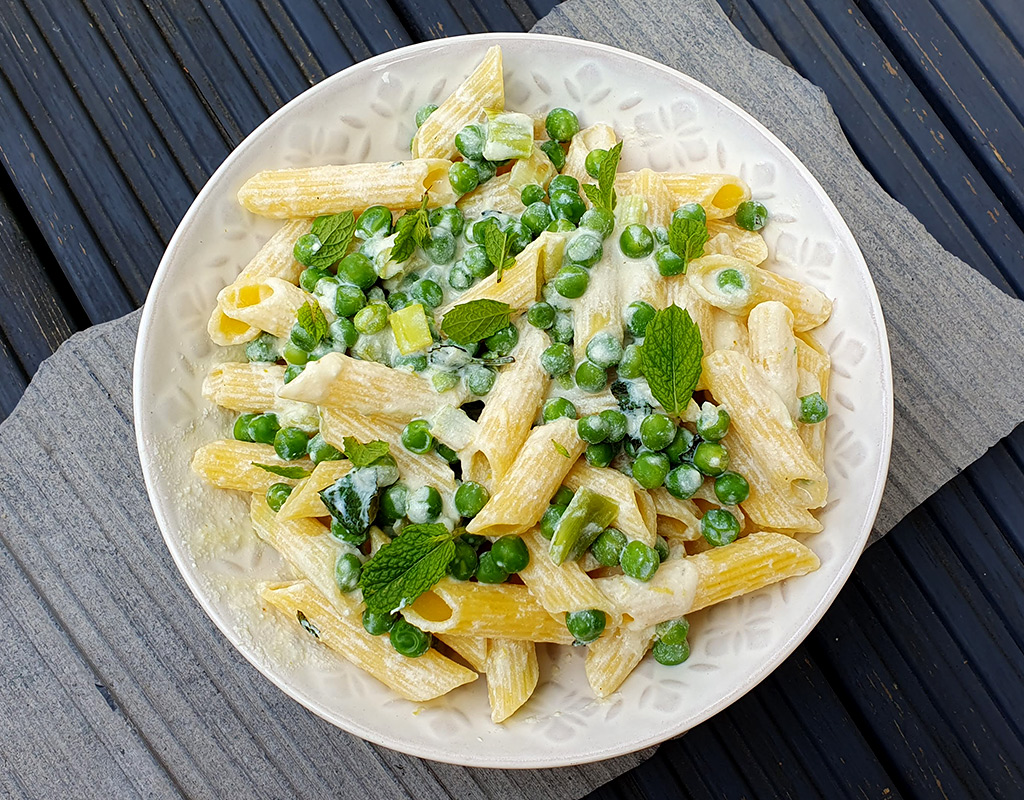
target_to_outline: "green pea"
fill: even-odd
[[[233,438],[239,441],[253,442],[251,425],[253,421],[258,415],[249,413],[251,414],[243,414],[236,418],[233,428]]]
[[[286,361],[290,364],[303,366],[309,361],[309,354],[306,350],[290,341],[284,347],[283,355]]]
[[[713,508],[707,511],[701,519],[701,533],[710,544],[716,547],[727,545],[736,540],[740,532],[739,522],[731,512],[725,509]]]
[[[735,506],[747,500],[750,490],[749,484],[743,476],[736,472],[726,471],[716,478],[714,484],[715,493],[719,501],[726,505]]]
[[[475,189],[478,185],[480,181],[480,176],[477,170],[472,166],[465,162],[454,162],[449,169],[449,181],[452,188],[458,195],[463,195]]]
[[[579,224],[579,228],[590,230],[596,232],[603,240],[613,232],[615,221],[613,213],[603,208],[593,207],[585,212],[580,219]]]
[[[378,636],[388,632],[393,628],[397,620],[397,616],[393,614],[383,614],[371,611],[368,607],[363,611],[362,620],[362,625],[367,632],[374,636]]]
[[[414,658],[421,656],[430,649],[432,642],[432,635],[407,622],[404,618],[399,618],[389,632],[389,639],[394,650],[405,657]]]
[[[680,464],[689,453],[694,441],[694,434],[681,425],[676,431],[674,439],[663,451],[669,458],[671,463],[674,465]]]
[[[559,191],[568,191],[578,194],[580,190],[580,183],[576,178],[570,175],[556,175],[550,182],[548,188],[549,195]]]
[[[703,483],[704,477],[699,470],[690,464],[680,464],[669,472],[666,476],[664,484],[668,492],[675,497],[684,500],[690,499],[700,488]]]
[[[455,145],[458,151],[468,160],[483,160],[483,149],[486,142],[486,130],[481,124],[471,124],[462,128],[455,136]]]
[[[598,148],[590,151],[585,158],[585,169],[588,175],[595,179],[599,177],[601,165],[607,156],[607,150]]]
[[[623,348],[619,340],[609,332],[603,331],[593,336],[586,346],[586,357],[598,366],[604,368],[610,368],[616,366],[622,358]]]
[[[366,256],[357,252],[345,256],[338,264],[337,273],[339,280],[357,286],[361,289],[367,289],[375,283],[378,277],[372,261]]]
[[[292,326],[289,336],[289,343],[307,352],[312,350],[317,345],[318,341],[314,335],[306,329],[303,325],[296,321]]]
[[[688,659],[690,654],[690,647],[688,641],[685,641],[681,644],[668,644],[661,640],[657,640],[652,647],[652,655],[658,663],[668,666],[674,666],[682,663]]]
[[[530,307],[527,313],[527,319],[528,323],[537,328],[544,330],[551,328],[554,323],[556,314],[555,309],[549,304],[543,301],[534,304]]]
[[[415,123],[417,128],[421,127],[422,125],[433,112],[437,110],[438,106],[432,103],[423,104],[416,112],[415,117]]]
[[[613,409],[607,409],[600,412],[599,416],[605,421],[608,426],[608,433],[606,441],[614,443],[618,443],[625,437],[628,427],[628,422],[626,416],[620,411]]]
[[[673,645],[678,645],[687,641],[688,634],[690,626],[688,621],[683,617],[675,619],[664,621],[656,625],[655,632],[656,637],[666,644]]]
[[[568,400],[564,398],[553,398],[546,401],[543,406],[542,413],[542,418],[545,423],[551,422],[561,417],[566,417],[570,419],[577,419],[577,411],[574,405]]]
[[[431,228],[444,228],[451,232],[454,237],[460,236],[463,232],[465,225],[465,217],[461,210],[457,207],[453,205],[449,205],[434,209],[429,213],[429,221]]]
[[[397,311],[410,305],[412,301],[404,291],[393,291],[388,294],[386,303],[393,311]]]
[[[607,567],[614,567],[619,566],[622,553],[628,543],[628,539],[625,534],[615,528],[606,528],[597,538],[591,546],[591,553],[600,564]]]
[[[537,201],[528,206],[521,215],[521,220],[524,226],[535,235],[538,235],[546,229],[552,223],[554,218],[548,205],[542,201]]]
[[[670,418],[662,414],[653,413],[646,416],[640,424],[640,437],[642,444],[650,450],[661,451],[670,445],[676,436],[676,426]]]
[[[488,367],[477,364],[471,364],[464,370],[464,378],[467,389],[473,394],[477,396],[484,396],[489,393],[493,386],[496,379],[496,374],[494,370]]]
[[[377,237],[386,237],[392,233],[392,212],[386,206],[376,205],[368,208],[360,214],[355,227],[355,236],[365,240]]]
[[[552,139],[542,142],[539,146],[542,151],[547,155],[557,170],[560,171],[565,167],[566,159],[565,152],[560,144]]]
[[[340,346],[351,347],[356,344],[359,334],[351,320],[342,316],[330,324],[329,329],[329,334],[332,340]]]
[[[634,479],[642,486],[647,489],[653,489],[662,485],[670,470],[670,462],[663,453],[646,451],[637,455],[632,468]]]
[[[335,562],[335,581],[338,588],[342,593],[348,593],[354,591],[358,586],[362,569],[362,562],[354,553],[341,553]]]
[[[542,368],[550,375],[555,376],[567,373],[572,369],[573,363],[573,352],[569,345],[558,342],[548,347],[541,353],[540,360]]]
[[[570,219],[560,218],[556,218],[553,222],[549,224],[546,230],[550,232],[562,233],[565,232],[570,232],[576,229],[576,227]]]
[[[431,377],[431,381],[434,389],[439,393],[443,393],[452,389],[459,383],[459,377],[456,372],[440,371],[434,373]]]
[[[575,113],[567,109],[558,107],[551,110],[548,114],[545,121],[545,128],[551,139],[560,142],[568,142],[580,129],[579,121]]]
[[[627,307],[625,315],[626,327],[633,336],[637,338],[644,338],[647,327],[653,318],[656,312],[654,308],[648,303],[644,301],[633,301]]]
[[[566,505],[550,505],[543,514],[540,523],[540,532],[543,537],[550,540],[558,523],[565,511]]]
[[[404,484],[396,483],[384,490],[381,494],[378,513],[385,525],[391,525],[405,517],[407,509],[409,490]]]
[[[516,221],[512,221],[505,229],[508,245],[509,253],[514,256],[523,251],[530,243],[535,235],[526,225]]]
[[[289,364],[286,368],[284,376],[284,383],[287,384],[296,378],[304,369],[304,365],[293,364]]]
[[[640,348],[635,344],[630,344],[624,348],[622,357],[618,366],[618,373],[619,377],[625,380],[631,380],[641,377],[642,373],[642,364]]]
[[[334,308],[335,312],[339,317],[346,318],[353,316],[366,306],[366,297],[363,291],[357,286],[349,284],[343,284],[338,286],[335,295]]]
[[[249,427],[251,441],[266,444],[273,444],[277,433],[280,428],[276,414],[271,413],[259,414],[252,420]]]
[[[496,172],[496,167],[494,163],[484,159],[480,159],[467,162],[476,172],[478,177],[478,184],[482,185],[495,176]]]
[[[590,444],[598,444],[606,440],[609,433],[609,426],[606,420],[599,415],[589,415],[578,420],[577,427],[577,432],[581,439]]]
[[[591,267],[599,261],[603,254],[603,245],[600,237],[583,229],[579,234],[572,239],[565,248],[565,258],[573,263],[586,267]]]
[[[493,544],[490,552],[495,564],[510,574],[517,573],[526,568],[530,560],[530,553],[523,539],[517,535],[508,535],[498,538]]]
[[[457,489],[454,498],[454,504],[457,511],[462,517],[471,518],[476,516],[483,508],[490,498],[488,490],[481,484],[471,481],[464,481]]]
[[[400,355],[395,358],[393,365],[396,369],[406,368],[414,372],[421,372],[427,369],[428,365],[427,355],[421,354]]]
[[[307,292],[314,292],[320,280],[330,277],[330,272],[325,269],[317,267],[309,267],[300,273],[299,280],[299,286]]]
[[[564,485],[561,485],[550,500],[550,504],[557,505],[567,506],[571,501],[575,495],[575,491]]]
[[[723,406],[718,407],[706,401],[702,406],[696,424],[697,434],[707,441],[719,441],[727,434],[730,423],[730,416]]]
[[[335,538],[354,547],[359,547],[367,541],[369,535],[368,529],[358,533],[352,533],[337,519],[332,517],[330,531]]]
[[[425,254],[432,264],[449,265],[454,259],[456,247],[455,238],[451,231],[444,227],[433,227],[425,238],[422,246]]]
[[[293,257],[301,264],[308,266],[322,246],[322,242],[316,234],[311,232],[301,236],[297,239],[293,249]]]
[[[658,245],[668,245],[668,232],[665,226],[658,225],[653,227],[652,230],[655,240]]]
[[[497,584],[504,583],[509,578],[509,573],[498,564],[495,559],[492,551],[488,551],[479,555],[476,576],[478,581],[482,583],[493,584]]]
[[[654,256],[656,265],[660,274],[664,276],[675,276],[685,273],[688,265],[687,261],[682,257],[677,254],[667,245],[662,245],[655,252]]]
[[[598,444],[591,444],[586,447],[584,455],[588,463],[593,466],[603,468],[609,466],[613,460],[617,452],[617,448],[615,444],[606,441]]]
[[[462,261],[474,278],[479,279],[488,277],[494,270],[494,269],[487,257],[485,248],[482,246],[476,246],[468,249],[463,256]]]
[[[675,210],[672,215],[672,220],[681,219],[685,219],[694,220],[702,223],[706,223],[706,210],[698,203],[688,203]]]
[[[284,427],[277,431],[274,440],[275,451],[280,458],[286,460],[295,460],[301,458],[307,454],[309,439],[306,433],[297,427]]]
[[[435,445],[435,453],[450,464],[454,463],[460,460],[457,452],[442,442],[438,441]]]
[[[585,212],[586,206],[578,193],[572,191],[560,190],[551,193],[549,203],[552,213],[556,219],[566,219],[577,225]]]
[[[424,454],[430,452],[434,446],[434,438],[431,434],[427,420],[417,419],[408,423],[404,428],[401,434],[401,440],[405,449],[416,454]]]
[[[484,344],[488,351],[500,356],[505,356],[509,354],[519,341],[519,334],[518,330],[515,326],[510,324],[484,340]]]
[[[820,393],[816,392],[800,398],[800,408],[798,418],[799,422],[807,424],[816,424],[821,422],[828,416],[828,405]]]
[[[449,575],[458,580],[467,581],[476,573],[478,562],[477,552],[470,544],[462,540],[456,540],[455,545],[455,554],[447,569]]]
[[[583,360],[577,368],[575,374],[575,381],[577,386],[588,393],[597,393],[602,391],[605,387],[607,383],[607,375],[604,369],[587,360]]]
[[[484,536],[466,533],[464,529],[459,529],[463,531],[459,536],[461,540],[473,547],[475,551],[479,551],[482,546],[488,542],[488,539]]]
[[[734,294],[738,292],[746,290],[747,286],[746,278],[743,273],[734,268],[727,268],[718,273],[716,279],[716,284],[719,289],[727,294]]]
[[[565,613],[565,623],[569,632],[574,638],[574,645],[586,645],[598,639],[605,630],[607,620],[605,612],[597,609],[591,609]]]
[[[428,279],[423,279],[416,283],[412,288],[410,295],[415,301],[420,303],[427,309],[434,309],[440,306],[444,300],[444,296],[443,289],[435,281]]]
[[[435,522],[440,516],[443,508],[441,496],[437,489],[431,486],[423,486],[413,491],[408,495],[406,511],[406,515],[411,522],[418,524]]]
[[[664,563],[669,558],[670,552],[669,546],[667,540],[662,536],[656,536],[655,550],[659,557],[660,562]]]
[[[571,315],[561,313],[556,315],[555,322],[549,330],[549,334],[555,342],[570,345],[573,343],[574,335],[574,329]]]
[[[621,554],[620,564],[625,574],[630,577],[645,582],[650,580],[657,571],[660,565],[660,560],[656,551],[639,540],[633,540],[626,545]]]
[[[284,483],[275,483],[268,488],[265,495],[267,504],[275,513],[278,512],[293,490],[291,485]]]
[[[620,234],[619,244],[622,251],[628,258],[642,258],[650,255],[654,248],[654,238],[649,228],[645,225],[636,223],[626,226]]]
[[[249,362],[275,362],[280,357],[277,338],[268,333],[263,333],[246,345],[246,357]]]
[[[738,205],[735,216],[736,224],[741,228],[750,231],[759,231],[765,226],[768,216],[768,211],[764,205],[755,201],[745,201]]]
[[[715,477],[725,472],[729,464],[728,452],[724,446],[717,442],[704,441],[697,445],[693,455],[693,465],[705,475]]]
[[[381,303],[373,303],[364,307],[354,316],[353,323],[358,331],[363,334],[374,334],[383,331],[387,327],[389,311],[387,304]]]
[[[455,290],[460,292],[469,289],[475,281],[474,277],[467,267],[460,261],[453,266],[448,276],[448,283]]]
[[[535,184],[530,184],[523,187],[521,194],[521,200],[524,205],[528,207],[539,202],[543,202],[547,194],[545,190],[542,186]]]
[[[325,440],[321,433],[318,432],[308,441],[307,448],[309,454],[314,464],[318,464],[325,461],[334,461],[343,459],[343,454],[336,448]]]

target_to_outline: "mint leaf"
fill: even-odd
[[[684,410],[700,377],[702,367],[703,349],[699,328],[692,320],[688,312],[672,304],[668,308],[656,312],[646,330],[644,342],[640,349],[642,370],[653,395],[668,413],[679,413]]]
[[[320,639],[320,632],[317,626],[310,622],[304,613],[300,609],[297,612],[297,618],[301,626],[316,639]]]
[[[375,518],[379,508],[379,489],[375,470],[368,468],[356,468],[338,480],[332,485],[322,490],[318,494],[334,520],[355,543],[362,537]]]
[[[326,318],[319,304],[315,302],[310,301],[297,309],[297,320],[300,326],[315,340],[314,346],[327,337],[329,329]]]
[[[511,318],[511,307],[506,303],[489,299],[479,299],[457,305],[444,315],[442,322],[442,333],[456,343],[463,344],[478,342],[487,337],[508,326]]]
[[[355,226],[355,219],[352,211],[347,211],[339,214],[322,216],[315,219],[311,232],[317,236],[321,243],[321,247],[310,257],[308,266],[325,269],[330,267],[344,257],[351,241]]]
[[[424,193],[420,207],[415,211],[408,211],[395,222],[396,235],[388,261],[402,262],[411,257],[415,251],[416,247],[422,245],[429,231],[429,217],[427,209],[428,196]]]
[[[566,458],[570,458],[571,456],[568,450],[560,443],[553,439],[552,438],[551,442],[555,450],[561,455]]]
[[[598,174],[598,186],[603,198],[602,206],[609,211],[614,211],[616,200],[614,185],[622,150],[623,142],[621,141],[609,149],[606,156],[601,163]]]
[[[291,466],[291,467],[266,464],[255,462],[250,462],[253,466],[270,473],[282,477],[292,479],[300,479],[308,477],[313,470],[298,466]]]
[[[390,451],[389,443],[378,440],[363,444],[354,438],[347,436],[343,438],[344,454],[352,463],[353,467],[358,468],[371,466],[383,456],[389,455]]]
[[[603,208],[604,198],[599,187],[597,185],[590,183],[583,184],[581,188],[591,202],[594,207]]]
[[[408,524],[397,538],[385,545],[364,565],[359,583],[368,609],[378,614],[392,614],[409,605],[443,578],[455,554],[454,536],[443,524]]]
[[[709,238],[706,221],[674,215],[668,231],[668,241],[670,249],[684,260],[686,266],[683,270],[684,274],[691,260],[702,257],[704,248]]]
[[[500,283],[504,270],[513,267],[516,260],[509,254],[510,241],[507,232],[502,230],[496,220],[488,219],[483,222],[484,240],[484,245],[488,260],[497,272],[496,281]]]

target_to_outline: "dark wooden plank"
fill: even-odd
[[[1021,15],[1018,0],[981,0],[989,13],[991,13],[997,24],[1010,40],[1015,49],[1024,53],[1024,15]]]
[[[29,377],[12,351],[1,331],[0,333],[0,422],[10,414],[20,399],[28,383]]]

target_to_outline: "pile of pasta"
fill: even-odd
[[[262,586],[262,598],[345,658],[412,702],[427,702],[485,675],[494,722],[506,720],[527,701],[539,682],[537,644],[573,645],[565,614],[595,608],[605,613],[608,627],[587,649],[585,675],[598,698],[614,693],[651,648],[656,626],[819,567],[818,558],[794,536],[822,530],[814,512],[825,504],[829,486],[824,471],[824,425],[797,422],[800,396],[828,393],[830,358],[809,333],[828,319],[832,304],[820,291],[772,272],[762,235],[736,226],[734,215],[751,190],[736,176],[620,171],[614,181],[619,197],[641,197],[648,226],[668,226],[674,209],[697,202],[706,212],[709,240],[685,274],[665,278],[651,267],[629,269],[607,256],[590,269],[590,289],[572,305],[575,358],[582,359],[589,341],[600,332],[622,332],[624,307],[640,299],[659,309],[676,304],[699,325],[704,354],[697,394],[727,409],[732,422],[723,441],[732,465],[749,482],[749,497],[730,509],[743,527],[738,540],[715,548],[701,535],[701,517],[722,504],[706,482],[690,499],[679,499],[664,488],[645,489],[625,472],[588,463],[575,420],[564,416],[543,424],[540,409],[559,387],[538,361],[548,335],[524,319],[560,266],[568,233],[544,231],[520,252],[501,278],[493,274],[437,309],[437,315],[473,298],[508,303],[519,338],[474,419],[459,408],[473,397],[461,386],[442,392],[415,371],[337,352],[326,354],[287,383],[282,363],[225,361],[210,370],[203,392],[218,407],[242,414],[274,414],[343,450],[345,438],[387,443],[404,483],[438,489],[449,528],[460,523],[452,500],[461,480],[486,486],[490,497],[466,530],[489,539],[515,533],[529,548],[529,563],[511,581],[495,584],[445,577],[399,612],[406,620],[434,637],[434,646],[415,659],[400,655],[387,641],[364,630],[361,591],[340,591],[334,573],[339,556],[350,552],[366,562],[392,539],[379,525],[370,528],[367,546],[355,548],[331,535],[329,514],[319,494],[354,469],[348,460],[281,459],[270,444],[226,438],[203,445],[194,456],[193,470],[216,488],[250,493],[254,534],[280,553],[295,572],[293,580]],[[546,186],[558,172],[540,150],[459,198],[447,176],[458,153],[452,142],[458,131],[504,105],[501,51],[494,47],[463,83],[419,126],[409,159],[392,163],[323,166],[262,172],[243,185],[238,200],[253,213],[286,221],[219,296],[208,328],[214,343],[236,349],[266,333],[286,340],[301,307],[318,300],[298,284],[304,266],[294,258],[294,245],[318,216],[385,205],[397,217],[427,200],[428,209],[456,204],[468,219],[491,210],[518,216],[524,182]],[[584,488],[615,501],[617,530],[652,547],[663,537],[669,555],[649,582],[639,581],[586,557],[557,564],[538,524],[561,487]],[[583,128],[569,141],[562,173],[587,182],[586,156],[618,142],[613,128],[599,123]],[[402,443],[403,426],[416,419],[429,420],[432,434],[459,457],[454,465],[434,452],[412,453]],[[608,388],[578,399],[581,414],[620,407]],[[280,510],[270,508],[264,494],[279,482],[292,487]],[[728,269],[743,275],[742,288],[723,289],[716,277]],[[257,465],[305,468],[305,477],[288,478]],[[692,400],[677,422],[693,425],[699,405]]]

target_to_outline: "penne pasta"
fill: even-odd
[[[797,395],[798,372],[796,339],[793,333],[794,316],[787,306],[777,301],[766,301],[755,306],[750,312],[748,318],[749,350],[751,362],[765,380],[782,400],[794,420],[799,416],[799,403]]]
[[[299,307],[316,300],[297,286],[275,276],[238,281],[222,290],[218,297],[218,307],[228,317],[281,338],[288,337]]]
[[[535,644],[531,641],[508,639],[491,639],[489,646],[486,669],[488,696],[491,708],[492,722],[500,723],[512,716],[532,695],[539,681],[539,669]]]
[[[331,486],[338,480],[348,474],[353,467],[347,459],[337,461],[325,461],[317,464],[309,477],[299,482],[279,510],[277,515],[280,520],[287,521],[313,517],[326,517],[329,513],[319,495],[320,491]]]
[[[654,502],[649,494],[627,476],[615,469],[595,467],[582,460],[577,462],[564,478],[563,484],[574,491],[584,486],[595,492],[611,499],[618,505],[618,515],[613,524],[630,538],[639,540],[650,546],[654,545],[656,539],[657,513]]]
[[[219,440],[201,446],[192,458],[191,470],[217,488],[263,493],[277,482],[295,486],[295,479],[283,478],[254,465],[261,464],[277,467],[311,467],[309,460],[286,461],[279,458],[272,445],[268,445],[234,440]]]
[[[529,591],[550,615],[558,617],[566,613],[590,609],[598,609],[610,614],[616,613],[613,604],[603,595],[594,582],[577,562],[567,562],[561,565],[555,564],[548,555],[549,543],[540,534],[538,529],[534,528],[524,533],[522,537],[527,546],[530,556],[529,564],[519,574]]]

